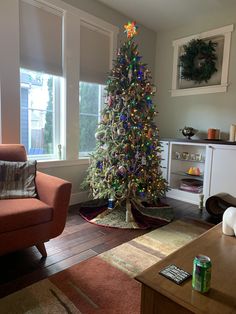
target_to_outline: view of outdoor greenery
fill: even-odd
[[[47,106],[46,111],[45,121],[44,134],[44,153],[47,154],[52,154],[53,152],[53,77],[50,77],[48,80],[47,84],[48,88],[48,95],[49,97]]]
[[[104,86],[97,84],[90,83],[84,82],[80,82],[80,132],[79,153],[85,154],[91,152],[95,149],[96,143],[95,135],[100,117],[100,111],[104,101]]]

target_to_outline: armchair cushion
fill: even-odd
[[[53,209],[41,201],[35,198],[28,198],[26,199],[19,199],[1,200],[0,205],[0,234],[6,232],[13,231],[24,228],[49,222],[53,219]]]
[[[0,199],[30,198],[37,196],[36,191],[35,183],[36,169],[36,161],[15,162],[11,161],[4,161],[0,160]]]

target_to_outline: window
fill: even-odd
[[[56,76],[28,70],[22,69],[20,71],[21,106],[21,119],[20,117],[21,125],[21,143],[25,145],[28,155],[33,155],[35,159],[37,154],[37,159],[41,157],[45,159],[58,157],[57,151],[57,147],[59,143],[59,138],[55,135],[59,134],[59,127],[58,122],[56,125],[56,118],[59,114],[60,104],[60,78]]]
[[[21,143],[25,145],[28,155],[38,159],[53,159],[62,157],[57,146],[61,143],[59,138],[60,134],[60,126],[63,122],[60,116],[60,92],[61,78],[63,75],[62,63],[63,45],[62,35],[63,25],[63,13],[59,10],[48,5],[35,1],[27,1],[21,0],[19,2],[20,66],[20,86],[21,106],[20,129]]]
[[[79,156],[81,157],[86,156],[95,149],[96,142],[95,135],[98,124],[100,120],[100,115],[102,107],[104,103],[105,97],[105,85],[84,82],[80,82],[80,127]]]
[[[80,114],[79,127],[79,157],[87,156],[95,149],[96,143],[95,135],[100,118],[101,108],[105,100],[105,83],[109,72],[111,59],[111,46],[112,40],[109,32],[108,31],[92,25],[82,20],[80,27],[80,73],[79,110]]]
[[[113,54],[116,49],[118,28],[96,17],[68,5],[62,1],[58,4],[53,0],[18,0],[19,8],[20,94],[21,98],[20,117],[18,107],[16,119],[20,119],[20,135],[21,143],[25,145],[28,154],[31,158],[44,160],[51,159],[63,159],[74,161],[81,157],[86,156],[94,150],[96,144],[95,135],[100,116],[101,107],[104,102],[104,86],[112,61]]]

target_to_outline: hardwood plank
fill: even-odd
[[[82,261],[87,258],[94,256],[150,231],[151,230],[129,230],[109,228],[98,226],[87,222],[78,214],[78,205],[74,205],[69,209],[68,216],[65,228],[62,234],[56,238],[51,240],[45,244],[49,256],[45,259],[41,259],[41,255],[35,247],[30,248],[16,252],[11,253],[0,257],[0,269],[2,270],[0,278],[0,296],[6,295],[21,288],[30,284]],[[177,219],[188,216],[195,220],[204,221],[209,221],[209,215],[205,210],[200,211],[197,206],[172,199],[168,199],[164,201],[173,207]]]

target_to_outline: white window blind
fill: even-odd
[[[97,83],[101,84],[105,84],[108,74],[110,67],[110,37],[108,31],[107,33],[89,25],[82,23],[80,30],[80,79],[81,81]]]
[[[20,64],[21,68],[31,69],[31,70],[48,73],[60,76],[62,75],[62,13],[49,7],[43,6],[36,2],[29,3],[29,2],[20,1]]]

